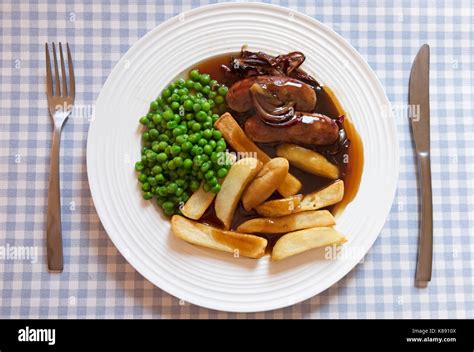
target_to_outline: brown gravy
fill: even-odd
[[[343,109],[330,89],[323,85],[317,93],[317,105],[314,111],[335,118],[344,114],[343,127],[350,142],[346,151],[334,157],[328,155],[330,147],[311,147],[324,154],[339,167],[345,186],[345,192],[343,200],[329,209],[336,217],[354,198],[357,193],[361,179],[364,161],[363,146],[359,135],[347,114]],[[207,59],[194,66],[204,73],[210,74],[212,78],[230,87],[237,80],[225,74],[221,66],[229,63],[232,56],[236,57],[239,53],[231,53],[217,56]],[[325,187],[334,181],[307,173],[294,167],[290,167],[290,172],[302,182],[301,194],[306,194]],[[242,222],[259,216],[254,211],[246,212],[240,203],[235,213],[231,228],[236,229]],[[221,223],[215,214],[214,205],[211,205],[199,221],[213,226],[222,227]],[[275,156],[275,145],[257,143],[257,145],[271,157]],[[268,248],[272,248],[277,239],[282,235],[261,235],[269,240]],[[241,125],[248,116],[234,116]],[[281,198],[280,194],[276,193],[271,198]]]

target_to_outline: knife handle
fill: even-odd
[[[430,157],[429,153],[417,153],[417,158],[419,181],[421,193],[421,223],[419,237],[417,266],[416,271],[415,282],[416,286],[422,288],[427,287],[428,283],[431,279],[432,267],[433,235],[432,202],[432,193],[431,176]]]

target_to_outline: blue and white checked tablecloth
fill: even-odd
[[[401,151],[401,164],[398,190],[389,218],[377,241],[362,263],[337,284],[319,295],[302,303],[276,311],[244,315],[212,311],[182,302],[155,287],[134,270],[117,251],[102,227],[95,211],[88,186],[86,170],[86,141],[89,122],[87,111],[77,112],[67,123],[63,131],[61,167],[63,227],[66,267],[62,275],[47,273],[45,252],[45,223],[52,122],[47,113],[44,80],[44,42],[68,41],[72,45],[77,83],[76,103],[91,107],[113,66],[132,44],[147,32],[165,20],[186,10],[210,2],[197,0],[169,2],[155,1],[117,4],[111,1],[20,1],[2,0],[0,8],[0,255],[0,318],[246,318],[474,318],[473,272],[474,256],[474,116],[473,5],[471,1],[321,1],[287,0],[272,2],[303,12],[327,24],[347,39],[362,55],[378,75],[394,107]],[[417,186],[410,132],[406,117],[407,89],[410,66],[419,46],[425,42],[431,45],[432,166],[434,213],[434,257],[433,280],[427,289],[420,290],[413,287],[417,242]],[[15,258],[11,249],[31,249],[29,258]]]

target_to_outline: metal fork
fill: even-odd
[[[61,130],[63,125],[72,111],[75,95],[75,83],[72,59],[70,49],[66,42],[69,79],[68,85],[62,46],[59,42],[59,51],[61,70],[61,77],[59,73],[57,56],[55,44],[52,42],[52,48],[54,63],[54,78],[52,72],[49,48],[47,43],[45,44],[46,62],[46,72],[47,94],[49,113],[53,121],[54,127],[52,141],[49,181],[48,202],[47,227],[47,240],[48,270],[55,272],[63,272],[63,252],[61,228],[61,215],[60,192],[59,169],[59,153]]]

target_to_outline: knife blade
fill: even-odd
[[[424,44],[419,50],[414,60],[411,70],[409,84],[409,115],[416,154],[418,173],[418,179],[420,187],[421,207],[417,264],[415,278],[415,286],[421,288],[427,287],[428,283],[431,279],[432,267],[433,231],[432,208],[432,193],[431,178],[430,155],[430,115],[429,92],[429,78],[430,50],[428,45]]]

